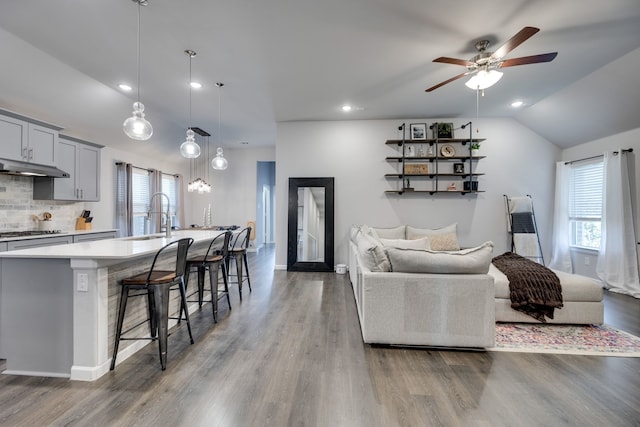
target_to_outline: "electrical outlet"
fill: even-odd
[[[77,276],[77,291],[82,292],[88,292],[88,274],[84,273],[79,273]]]

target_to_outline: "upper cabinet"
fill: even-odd
[[[70,174],[70,178],[60,178],[38,177],[34,178],[34,199],[39,200],[91,201],[100,201],[100,152],[101,146],[60,134],[56,149],[57,167]]]
[[[59,127],[38,122],[30,122],[17,115],[0,114],[0,158],[4,158],[12,160],[23,161],[52,166],[56,166],[56,145],[58,138]],[[3,114],[8,112],[1,111]]]

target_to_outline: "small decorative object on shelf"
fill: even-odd
[[[447,191],[457,191],[457,188],[455,182],[451,182],[449,186],[447,187]]]
[[[437,126],[437,138],[453,138],[453,123],[438,123]]]
[[[412,123],[414,124],[410,124],[410,134],[411,140],[426,140],[426,123]]]
[[[427,157],[434,157],[434,153],[433,146],[430,145],[427,150]]]
[[[411,191],[415,190],[410,186],[410,179],[406,179],[405,181],[405,185],[403,189],[405,191]]]
[[[478,191],[478,181],[464,181],[463,186],[464,191]]]
[[[415,157],[415,147],[412,145],[405,145],[404,149],[404,153],[405,157]]]
[[[475,157],[479,155],[479,152],[480,144],[476,142],[473,142],[470,146],[471,152],[471,156]]]
[[[417,175],[428,174],[429,172],[429,165],[427,164],[416,163],[412,163],[410,164],[405,164],[404,167],[404,174],[409,175]]]
[[[418,157],[426,157],[426,153],[425,148],[423,144],[421,144],[419,149],[418,152]]]
[[[451,145],[450,144],[446,144],[441,146],[440,153],[443,157],[445,157],[449,158],[455,156],[456,152],[455,148]]]
[[[453,166],[453,173],[458,174],[464,174],[464,163],[454,163]]]

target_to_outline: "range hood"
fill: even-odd
[[[27,162],[5,159],[0,159],[0,174],[6,174],[26,176],[49,177],[61,178],[62,177],[68,178],[70,177],[69,173],[63,171],[55,167],[51,166],[31,163]]]

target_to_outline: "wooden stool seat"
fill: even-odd
[[[122,279],[121,283],[128,285],[138,285],[157,284],[161,284],[165,282],[169,282],[177,280],[178,278],[176,275],[175,271],[152,271],[150,275],[148,271],[146,271],[125,279]]]

